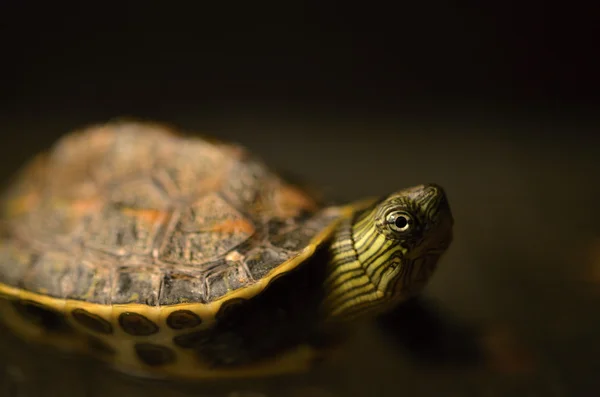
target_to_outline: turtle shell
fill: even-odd
[[[184,135],[164,125],[127,121],[117,121],[87,128],[62,137],[49,151],[39,155],[24,168],[9,187],[2,201],[0,261],[0,291],[10,295],[46,297],[52,302],[71,301],[110,306],[140,305],[158,307],[192,304],[207,316],[214,316],[223,302],[238,298],[250,299],[261,291],[274,279],[301,264],[329,234],[340,216],[338,208],[322,209],[311,195],[284,180],[240,146],[191,135]]]

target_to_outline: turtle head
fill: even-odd
[[[452,240],[453,218],[445,192],[439,185],[427,184],[401,190],[379,200],[356,212],[351,220],[340,226],[331,250],[332,257],[326,287],[327,296],[325,300],[328,313],[333,317],[353,317],[367,313],[377,314],[390,309],[402,301],[420,292],[434,271],[439,259],[449,246]]]

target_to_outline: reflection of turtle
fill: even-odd
[[[92,354],[123,369],[164,376],[201,377],[245,376],[281,373],[306,368],[319,350],[324,335],[347,324],[348,320],[385,311],[421,289],[452,239],[452,217],[443,189],[433,184],[409,188],[380,199],[323,208],[309,195],[281,178],[240,147],[231,144],[179,135],[160,125],[122,121],[94,127],[63,137],[50,152],[40,155],[24,169],[5,194],[2,204],[0,262],[1,319],[18,334],[43,342]]]

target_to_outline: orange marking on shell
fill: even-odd
[[[249,222],[243,219],[237,219],[235,220],[228,220],[219,224],[215,225],[211,228],[211,231],[218,232],[230,233],[241,232],[248,234],[254,233],[255,229],[253,225]]]
[[[244,284],[247,283],[249,281],[248,277],[244,274],[243,273],[239,273],[238,278],[238,282],[242,283],[240,284]]]
[[[153,224],[162,221],[167,215],[166,211],[162,211],[153,209],[142,209],[124,208],[123,213],[130,216],[138,218],[150,224]]]
[[[312,212],[317,210],[318,208],[316,201],[307,194],[298,188],[287,184],[279,187],[276,192],[275,197],[276,203],[279,209],[280,215],[284,217],[292,217],[304,210]]]
[[[105,124],[97,124],[77,132],[77,139],[80,139],[82,143],[91,148],[105,150],[113,144],[118,133],[115,129],[115,124],[111,123],[107,123]]]
[[[16,198],[7,200],[5,210],[10,216],[18,216],[24,213],[28,212],[39,203],[39,195],[32,193],[27,194],[23,195]]]
[[[82,199],[76,200],[72,203],[71,209],[72,208],[74,212],[82,214],[97,211],[100,209],[102,204],[100,200],[96,199]]]
[[[55,159],[61,159],[57,164],[67,165],[76,162],[81,162],[85,163],[89,160],[88,155],[99,155],[107,150],[114,141],[116,133],[106,126],[95,125],[85,129],[75,131],[69,134],[64,136],[57,141],[53,149],[52,154]]]
[[[249,154],[246,148],[236,144],[220,142],[221,141],[214,141],[215,144],[218,144],[223,152],[228,155],[234,157],[239,160],[244,158],[248,156]]]

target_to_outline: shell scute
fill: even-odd
[[[232,159],[215,145],[203,140],[187,140],[184,144],[180,144],[165,145],[159,152],[157,156],[157,165],[153,173],[156,179],[161,183],[172,198],[193,198],[219,189],[220,185],[224,182],[226,173],[233,164]]]
[[[169,203],[157,187],[149,180],[136,180],[124,183],[112,189],[112,194],[109,201],[104,204],[101,210],[92,215],[86,220],[82,239],[86,246],[119,255],[134,254],[148,254],[152,250],[156,236],[161,226],[165,223],[169,216]]]
[[[341,215],[337,212],[322,211],[308,218],[302,223],[296,224],[286,228],[281,228],[275,233],[271,233],[271,245],[284,249],[288,251],[297,252],[308,246],[317,235]]]
[[[142,125],[135,123],[112,123],[83,130],[72,139],[68,136],[61,140],[53,152],[53,159],[55,163],[72,169],[75,165],[86,172],[81,177],[87,179],[91,176],[96,183],[100,185],[117,180],[121,180],[146,173],[154,166],[157,153],[161,145],[170,145],[172,140],[167,131],[162,127],[150,124]]]
[[[207,301],[213,301],[218,299],[230,292],[243,287],[251,281],[241,262],[233,262],[225,261],[224,263],[217,267],[215,271],[209,273],[206,278],[207,284],[207,288],[206,297]]]
[[[260,247],[249,252],[245,259],[245,263],[253,279],[258,280],[266,276],[280,264],[289,259],[290,255],[283,251],[274,249],[270,247]]]
[[[54,297],[62,298],[71,292],[74,285],[69,282],[65,282],[65,277],[77,269],[78,263],[74,257],[65,252],[57,251],[49,251],[37,255],[22,278],[23,287],[30,291]],[[47,276],[52,274],[52,278]]]
[[[2,205],[0,221],[7,224],[5,236],[0,239],[0,282],[11,288],[20,288],[59,298],[105,305],[138,303],[153,306],[173,305],[183,303],[211,303],[228,298],[228,294],[250,298],[264,289],[270,280],[298,266],[328,234],[340,211],[321,211],[312,196],[281,179],[264,164],[240,147],[191,136],[180,136],[160,125],[134,122],[113,122],[79,131],[62,138],[47,155],[38,156],[9,188]]]
[[[148,177],[143,177],[116,184],[109,191],[108,204],[121,208],[128,208],[134,210],[150,209],[158,211],[165,211],[171,208],[172,204],[171,200],[166,194],[159,184]]]
[[[30,248],[16,241],[6,240],[0,240],[0,283],[15,286],[21,285],[23,279],[30,266],[37,260],[37,254],[33,252]]]
[[[114,272],[110,264],[99,260],[86,258],[79,261],[73,272],[67,275],[63,278],[63,282],[72,286],[70,291],[64,298],[69,299],[89,302],[98,304],[107,305],[111,303],[111,294],[113,274]]]
[[[269,209],[269,201],[272,190],[271,185],[275,182],[273,176],[265,166],[261,163],[248,158],[243,161],[234,162],[227,176],[224,180],[220,191],[225,198],[234,206],[244,210],[248,213],[257,215]]]
[[[143,304],[151,306],[157,306],[159,299],[159,293],[163,279],[163,271],[157,266],[148,266],[142,265],[130,265],[117,268],[113,280],[111,304],[127,304],[132,303]]]
[[[165,262],[180,263],[201,264],[215,259],[246,240],[256,231],[252,222],[244,217],[239,211],[216,194],[210,194],[198,200],[183,211],[174,229],[166,239],[165,246],[159,251],[159,258]]]
[[[23,235],[30,236],[38,242],[44,244],[56,244],[64,246],[70,245],[74,239],[80,236],[83,230],[83,224],[87,218],[101,209],[102,203],[100,199],[96,198],[78,198],[71,200],[58,196],[46,197],[45,199],[28,213],[23,221],[16,226]]]
[[[194,273],[170,270],[167,270],[163,277],[163,282],[159,297],[159,305],[166,306],[194,302],[206,303],[206,286],[205,279],[198,272]]]

